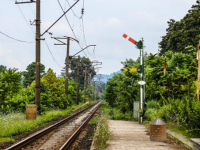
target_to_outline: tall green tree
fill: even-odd
[[[185,16],[184,18],[179,21],[175,21],[174,19],[170,19],[170,21],[168,21],[168,26],[169,26],[166,31],[167,31],[166,35],[162,37],[162,41],[159,44],[160,50],[160,55],[162,55],[169,50],[173,51],[174,52],[179,52],[188,53],[187,49],[184,48],[191,44],[192,46],[197,47],[198,41],[199,41],[200,27],[200,6],[198,1],[197,0],[197,4],[193,5],[192,7]]]
[[[7,70],[3,70],[0,74],[0,105],[3,107],[9,105],[9,101],[10,97],[11,97],[19,92],[20,89],[22,88],[21,83],[20,84],[22,74],[16,70],[19,70],[15,68],[12,69],[10,68]]]
[[[35,80],[36,76],[36,68],[35,70],[36,66],[36,64],[37,63],[33,62],[27,66],[26,71],[23,72],[23,75],[25,78],[23,82],[23,84],[26,88],[28,86]],[[42,64],[40,64],[40,67],[41,79],[42,77],[45,73],[45,66]]]
[[[80,59],[79,74],[79,80],[80,88],[83,89],[84,87],[85,70],[85,66],[87,66],[87,76],[89,71],[91,75],[91,80],[96,74],[94,67],[93,68],[92,63],[90,59],[85,57],[81,57]],[[70,61],[69,67],[71,72],[69,72],[69,78],[67,78],[75,81],[76,80],[77,66],[77,60],[78,62],[77,58],[71,58]],[[61,73],[62,76],[65,76],[65,66]]]
[[[7,67],[2,65],[0,65],[0,72],[4,71],[2,70],[7,70]]]

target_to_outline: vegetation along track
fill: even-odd
[[[89,121],[98,109],[102,102],[102,101],[94,105],[90,106],[60,121],[49,127],[44,129],[29,137],[21,141],[6,149],[7,150],[15,150],[19,149],[28,150],[33,149],[37,150],[46,149],[61,149],[59,150],[67,149],[73,142],[79,134],[84,127]]]

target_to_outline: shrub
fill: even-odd
[[[94,137],[94,144],[97,149],[102,149],[106,148],[106,143],[110,136],[109,128],[108,123],[107,116],[106,114],[102,114],[99,120],[99,121]]]

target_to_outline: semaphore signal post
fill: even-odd
[[[145,84],[146,84],[144,76],[144,59],[143,42],[143,38],[138,42],[137,42],[133,39],[125,34],[124,33],[123,37],[128,40],[132,43],[136,45],[139,50],[140,48],[140,67],[138,68],[132,68],[128,69],[124,68],[123,72],[136,72],[140,73],[140,79],[142,80],[137,83],[140,85],[140,89],[139,104],[139,123],[142,123],[143,121],[143,117],[142,117],[144,109],[143,108],[144,104],[145,90]]]

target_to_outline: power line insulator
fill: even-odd
[[[81,9],[81,13],[83,16],[84,12],[84,8]]]

